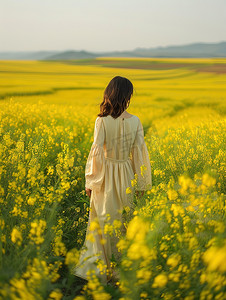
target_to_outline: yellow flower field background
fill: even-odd
[[[74,61],[0,61],[0,270],[0,299],[95,299],[118,299],[122,300],[135,299],[213,299],[220,300],[226,298],[226,233],[225,210],[225,156],[226,70],[226,59],[151,59],[100,58]],[[71,273],[78,260],[79,252],[85,238],[89,209],[89,199],[85,193],[85,165],[93,139],[94,124],[106,85],[116,75],[124,76],[131,80],[135,88],[128,112],[137,115],[143,124],[152,169],[153,187],[141,197],[134,195],[135,210],[124,207],[126,235],[121,234],[119,221],[107,225],[104,233],[119,236],[118,249],[122,252],[121,261],[111,261],[120,273],[120,280],[113,285],[103,285],[91,271],[86,283]],[[92,224],[94,235],[98,229],[98,224]],[[100,260],[97,265],[104,271],[105,267]],[[136,175],[132,185],[136,186]]]

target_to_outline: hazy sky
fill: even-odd
[[[138,47],[148,48],[160,46],[189,44],[195,42],[215,42],[226,41],[226,0],[0,0],[0,51],[74,50],[100,51],[132,50]]]

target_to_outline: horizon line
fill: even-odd
[[[9,52],[48,52],[55,51],[59,52],[66,51],[74,51],[83,52],[81,51],[95,53],[112,52],[121,52],[134,51],[137,49],[148,49],[159,48],[163,48],[179,46],[185,46],[197,44],[218,44],[226,42],[226,40],[222,40],[218,42],[193,42],[182,44],[170,44],[166,46],[162,46],[144,47],[137,47],[130,50],[100,50],[102,51],[88,50],[83,49],[79,50],[73,49],[55,50],[57,49],[49,50],[3,50],[5,51],[0,50],[0,53]]]

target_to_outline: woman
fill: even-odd
[[[100,112],[96,118],[94,132],[94,140],[87,161],[85,170],[86,186],[86,193],[90,198],[90,209],[89,218],[85,241],[80,255],[79,264],[76,268],[74,274],[87,280],[87,271],[94,270],[97,276],[106,284],[111,278],[113,274],[111,264],[112,256],[119,260],[120,254],[117,250],[117,237],[107,234],[105,228],[106,221],[111,224],[116,220],[122,221],[122,209],[128,205],[131,209],[133,205],[133,193],[139,191],[143,194],[144,190],[151,189],[152,185],[151,167],[147,147],[144,140],[144,136],[143,127],[138,117],[127,112],[131,97],[133,94],[133,85],[128,79],[120,76],[115,76],[109,83],[104,92],[103,102],[100,105]],[[98,259],[103,262],[109,272],[105,272],[95,264]],[[131,182],[135,177],[137,173],[137,183],[135,191]],[[141,172],[141,165],[146,172]]]

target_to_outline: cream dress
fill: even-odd
[[[131,183],[135,173],[138,175],[136,190],[150,190],[152,187],[152,182],[151,167],[147,147],[144,138],[144,134],[143,127],[140,120],[137,116],[133,115],[129,117],[119,117],[115,119],[109,115],[105,117],[97,117],[95,122],[94,135],[94,140],[86,164],[85,170],[86,188],[92,189],[90,200],[90,208],[89,217],[85,241],[81,250],[80,255],[79,262],[76,266],[73,273],[82,278],[87,279],[87,271],[93,270],[103,283],[107,282],[106,272],[101,271],[101,268],[96,265],[95,261],[100,258],[109,269],[112,255],[117,259],[121,256],[116,246],[118,240],[116,236],[112,236],[104,233],[104,228],[107,218],[110,214],[110,222],[108,218],[108,223],[112,224],[115,219],[122,221],[122,211],[125,206],[133,207],[133,200],[134,188]],[[90,223],[95,220],[99,223],[99,229],[92,225],[90,231]],[[147,168],[142,177],[140,168],[143,165]],[[128,187],[132,189],[132,193],[125,192]]]

